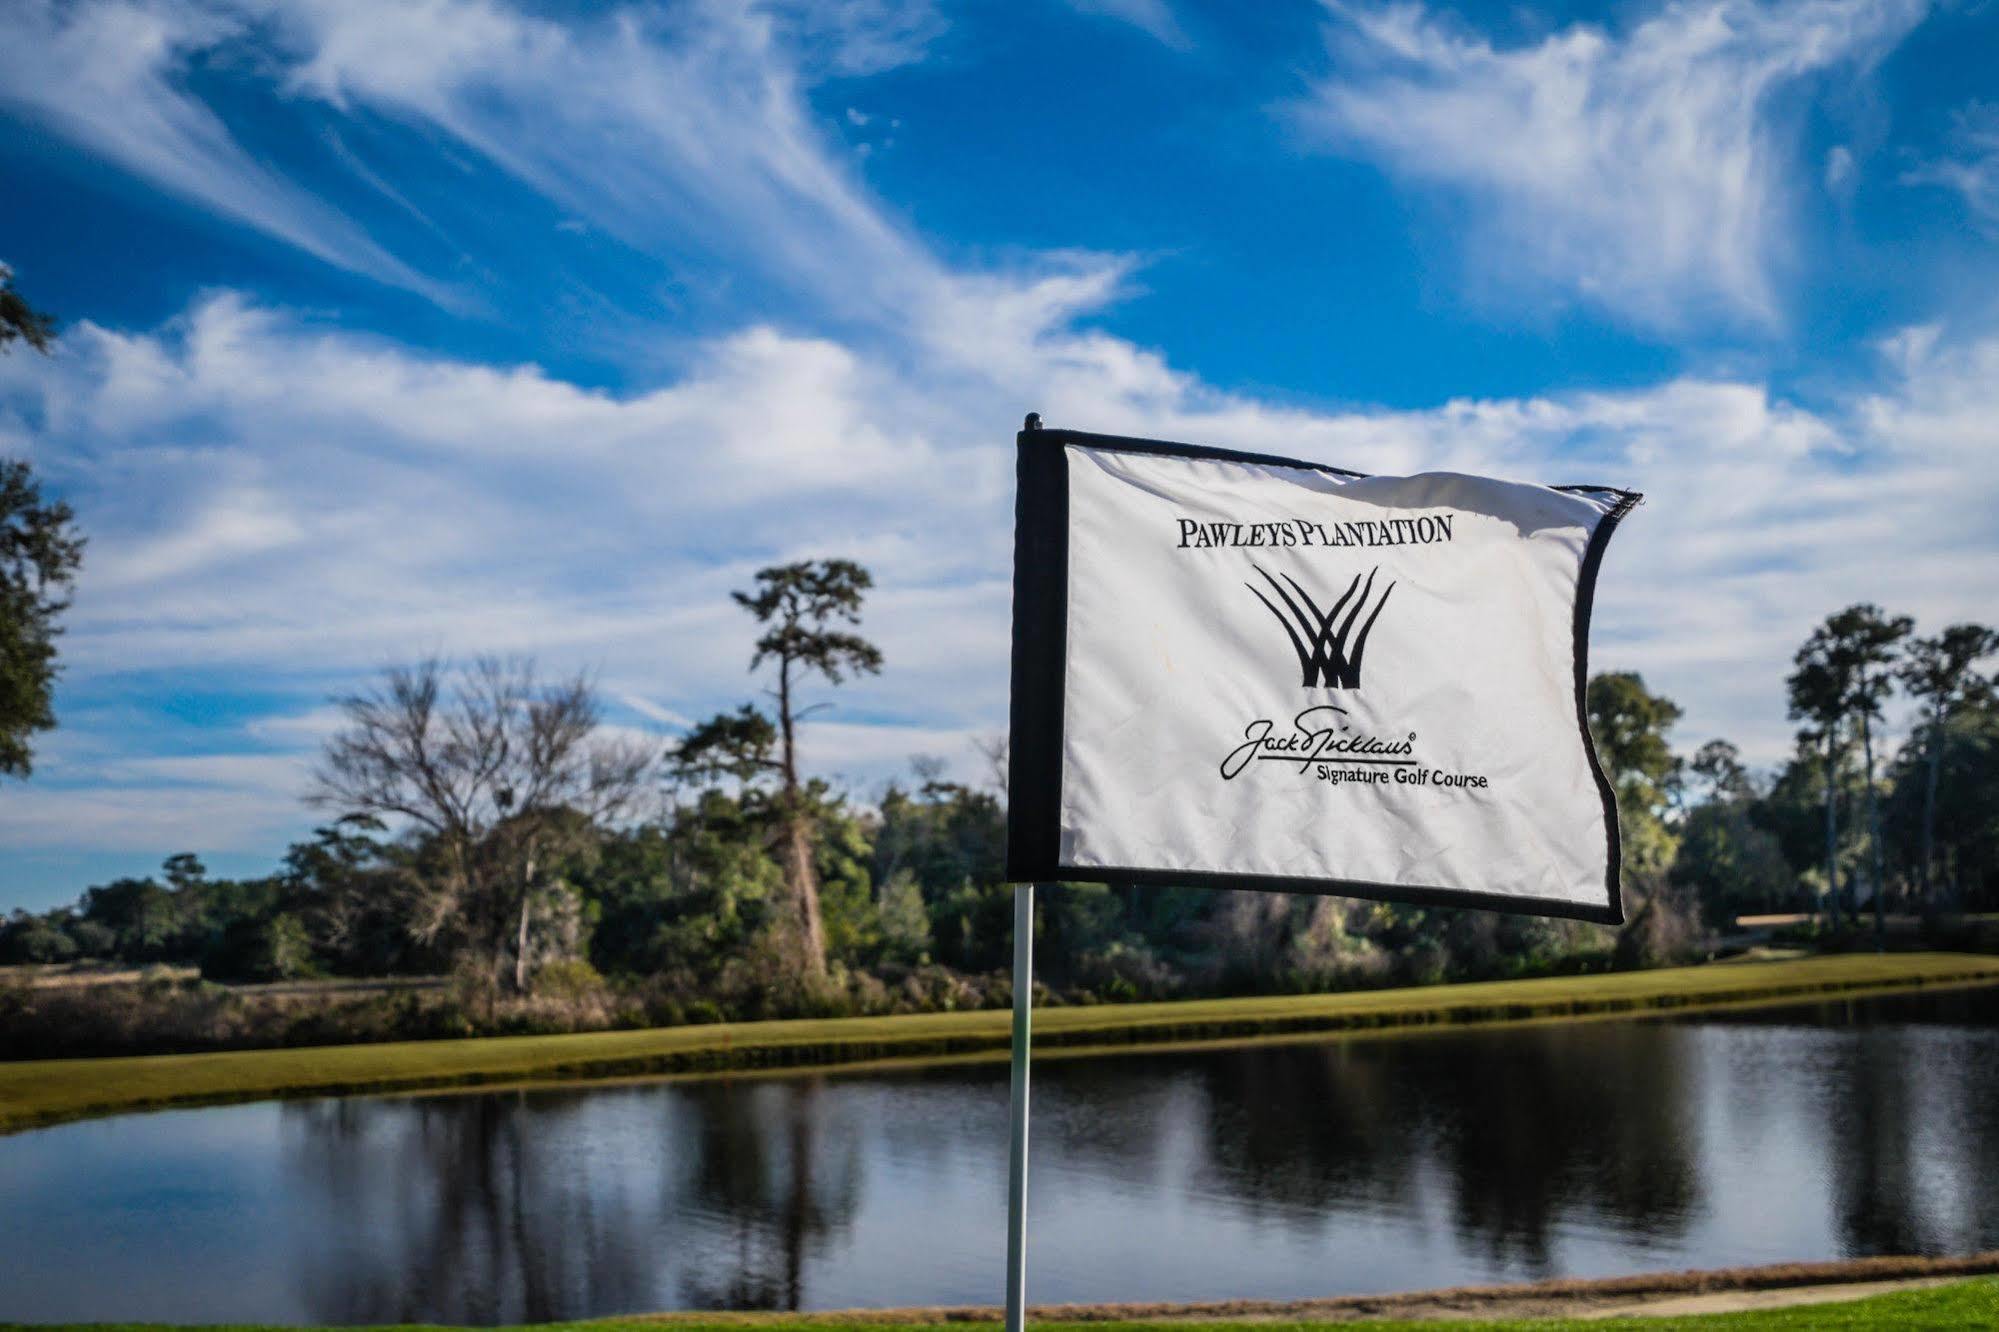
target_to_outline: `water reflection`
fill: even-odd
[[[1947,1033],[1931,1033],[1914,1042],[1898,1041],[1891,1030],[1876,1029],[1846,1051],[1842,1093],[1821,1103],[1831,1154],[1839,1228],[1846,1248],[1859,1252],[1940,1252],[1992,1234],[1995,1170],[1994,1145],[1999,1139],[1991,1108],[1999,1097],[1999,1064],[1989,1046]],[[1951,1170],[1935,1170],[1938,1158],[1957,1158]],[[1948,1197],[1952,1205],[1938,1207],[1934,1193]],[[1913,1066],[1920,1066],[1923,1076],[1911,1076]],[[1935,1076],[1946,1067],[1952,1076]],[[1964,1187],[1972,1179],[1983,1187]]]
[[[674,1304],[700,1308],[791,1309],[804,1307],[806,1262],[832,1253],[845,1238],[858,1207],[864,1174],[861,1141],[848,1111],[819,1079],[693,1084],[671,1090],[532,1091],[455,1097],[305,1102],[281,1107],[283,1167],[297,1205],[327,1228],[327,1242],[304,1255],[303,1296],[314,1320],[341,1323],[550,1321],[578,1309],[639,1310]],[[675,1273],[662,1297],[661,1270]],[[662,1238],[664,1252],[642,1241]]]
[[[1415,1218],[1424,1211],[1426,1179],[1447,1180],[1453,1228],[1460,1244],[1490,1266],[1543,1274],[1554,1270],[1552,1237],[1558,1219],[1583,1211],[1607,1229],[1647,1239],[1679,1235],[1697,1200],[1701,1129],[1689,1101],[1679,1036],[1635,1024],[1605,1025],[1305,1046],[1266,1046],[1206,1055],[1190,1062],[1202,1140],[1195,1158],[1200,1189],[1229,1200],[1239,1213],[1309,1236],[1321,1227],[1327,1204]],[[1132,1132],[1133,1106],[1121,1092],[1131,1072],[1111,1062],[1061,1072],[1064,1099],[1081,1102],[1088,1122],[1102,1127],[1085,1138],[1058,1120],[1054,1131],[1066,1160],[1103,1154],[1107,1172],[1130,1178],[1156,1168],[1150,1157],[1173,1144],[1167,1136]]]
[[[1999,1242],[1999,990],[1673,1021],[1629,1021],[1043,1063],[1038,1071],[1033,1188],[1034,1298],[1048,1300],[1281,1296],[1866,1253],[1967,1251]],[[494,1323],[549,1320],[671,1307],[760,1309],[990,1301],[997,1289],[1004,1169],[1005,1068],[976,1066],[907,1073],[304,1102],[132,1117],[0,1139],[0,1318]]]
[[[726,1084],[700,1086],[690,1097],[698,1122],[695,1156],[700,1165],[691,1184],[699,1206],[722,1221],[730,1240],[725,1260],[706,1264],[681,1278],[681,1300],[691,1308],[790,1309],[804,1308],[803,1272],[807,1258],[829,1254],[846,1235],[858,1210],[863,1174],[859,1135],[830,1102],[819,1079],[739,1086]]]

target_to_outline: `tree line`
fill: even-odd
[[[75,905],[0,921],[0,963],[180,964],[218,982],[451,975],[450,997],[381,1014],[369,1033],[644,1023],[817,1012],[881,1012],[1006,1002],[1011,897],[1003,876],[1005,753],[995,746],[986,783],[949,782],[933,759],[865,802],[801,770],[799,736],[826,702],[815,693],[882,669],[882,653],[859,632],[871,575],[849,559],[772,565],[733,597],[758,627],[750,666],[764,693],[697,723],[671,745],[613,731],[588,676],[546,677],[529,658],[414,662],[337,701],[342,724],[318,760],[310,798],[327,820],[264,877],[217,879],[191,853],[169,857],[159,874],[90,886]],[[1639,965],[1699,955],[1741,914],[1814,913],[1810,932],[1836,942],[1856,935],[1861,907],[1922,913],[1929,925],[1999,906],[1999,705],[1989,667],[1999,635],[1973,623],[1919,636],[1910,618],[1860,604],[1830,615],[1799,647],[1787,685],[1796,749],[1774,769],[1753,771],[1726,739],[1675,752],[1679,707],[1627,671],[1590,680],[1585,712],[1619,801],[1628,923],[1622,928],[1327,898],[1077,884],[1043,897],[1037,927],[1052,998],[1079,1001],[1389,984]],[[57,636],[85,544],[66,505],[46,498],[25,462],[0,462],[0,775],[28,775],[34,734],[52,727]],[[54,323],[19,299],[0,266],[0,344],[47,349]],[[1883,730],[1898,693],[1915,717],[1899,738]]]
[[[850,560],[773,565],[734,598],[759,626],[752,661],[766,695],[696,723],[670,745],[609,730],[587,677],[545,678],[530,660],[426,661],[387,671],[375,685],[337,700],[343,724],[324,746],[309,799],[330,818],[268,877],[212,879],[191,854],[170,858],[160,875],[92,886],[74,907],[14,915],[0,930],[0,962],[95,960],[194,965],[213,980],[456,974],[474,1022],[517,1019],[538,993],[615,993],[606,1022],[863,1011],[1003,1002],[1011,917],[1004,874],[1004,753],[984,785],[949,781],[930,759],[867,803],[801,772],[798,744],[830,687],[882,668],[881,652],[858,632],[871,576]],[[1671,743],[1681,710],[1628,671],[1591,679],[1585,709],[1621,811],[1629,923],[1622,929],[1353,900],[1074,884],[1042,899],[1042,957],[1056,994],[1080,1001],[1408,982],[1645,964],[1696,954],[1742,913],[1821,912],[1820,934],[1853,930],[1860,901],[1935,914],[1999,906],[1999,704],[1984,668],[1999,635],[1970,624],[1921,638],[1908,620],[1859,605],[1830,616],[1798,650],[1789,698],[1802,727],[1787,761],[1759,774],[1723,739],[1681,756]],[[1892,748],[1882,734],[1884,707],[1898,686],[1916,706],[1915,722]]]
[[[1790,719],[1800,723],[1790,756],[1770,770],[1754,771],[1727,739],[1712,739],[1682,757],[1665,740],[1681,711],[1628,674],[1599,675],[1589,683],[1590,726],[1618,788],[1633,927],[1696,938],[1755,912],[1817,915],[1810,931],[1822,938],[1851,938],[1863,930],[1861,907],[1871,904],[1876,939],[1889,912],[1919,915],[1933,935],[1943,919],[1999,908],[1999,686],[1987,671],[1999,648],[1999,633],[1979,624],[1959,623],[1930,636],[1916,634],[1913,619],[1863,602],[1829,615],[1798,647],[1786,685]],[[1892,747],[1884,733],[1888,707],[1899,695],[1914,719]]]

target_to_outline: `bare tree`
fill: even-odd
[[[976,739],[975,744],[986,763],[988,771],[988,783],[1003,802],[1007,798],[1010,788],[1010,737],[1004,731]]]
[[[655,756],[649,746],[602,737],[596,694],[583,675],[544,683],[531,660],[484,658],[457,669],[435,659],[387,671],[377,687],[336,700],[346,724],[326,745],[308,801],[348,815],[407,821],[431,837],[442,865],[411,928],[427,942],[451,927],[463,928],[489,954],[495,977],[508,973],[517,993],[528,989],[537,898],[552,886],[546,879],[552,863],[623,811],[639,792]]]

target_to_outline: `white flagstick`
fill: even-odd
[[[1006,1305],[1005,1332],[1023,1332],[1025,1324],[1025,1244],[1028,1129],[1029,1057],[1032,983],[1032,943],[1034,892],[1031,882],[1014,886],[1014,919],[1013,1014],[1011,1046],[1011,1083]]]

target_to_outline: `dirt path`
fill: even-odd
[[[1958,1258],[1890,1257],[1655,1274],[1595,1280],[1556,1280],[1522,1285],[1454,1288],[1430,1291],[1298,1301],[1227,1301],[1192,1304],[1142,1303],[1037,1306],[1029,1311],[1034,1321],[1174,1320],[1195,1323],[1218,1320],[1353,1322],[1392,1320],[1452,1322],[1479,1319],[1563,1318],[1587,1320],[1725,1312],[1844,1301],[1897,1290],[1926,1287],[1999,1272],[1999,1250]],[[999,1309],[975,1307],[878,1309],[787,1316],[786,1323],[838,1325],[851,1322],[925,1324],[998,1321]],[[729,1314],[657,1314],[652,1321],[730,1322]],[[768,1321],[769,1315],[741,1315],[743,1322]]]
[[[1587,1320],[1720,1312],[1833,1302],[1901,1289],[1940,1284],[1999,1271],[1999,1250],[1961,1258],[1887,1257],[1658,1274],[1596,1280],[1558,1280],[1513,1286],[1476,1287],[1298,1302],[1239,1302],[1209,1306],[1137,1306],[1084,1306],[1046,1311],[1051,1318],[1260,1318],[1338,1322],[1389,1319],[1448,1322],[1481,1319],[1556,1317]]]
[[[1638,1316],[1676,1316],[1734,1312],[1841,1302],[1892,1292],[1950,1284],[1963,1278],[1950,1276],[1788,1287],[1759,1290],[1730,1290],[1652,1300],[1625,1307],[1572,1313],[1571,1317],[1590,1320]]]

